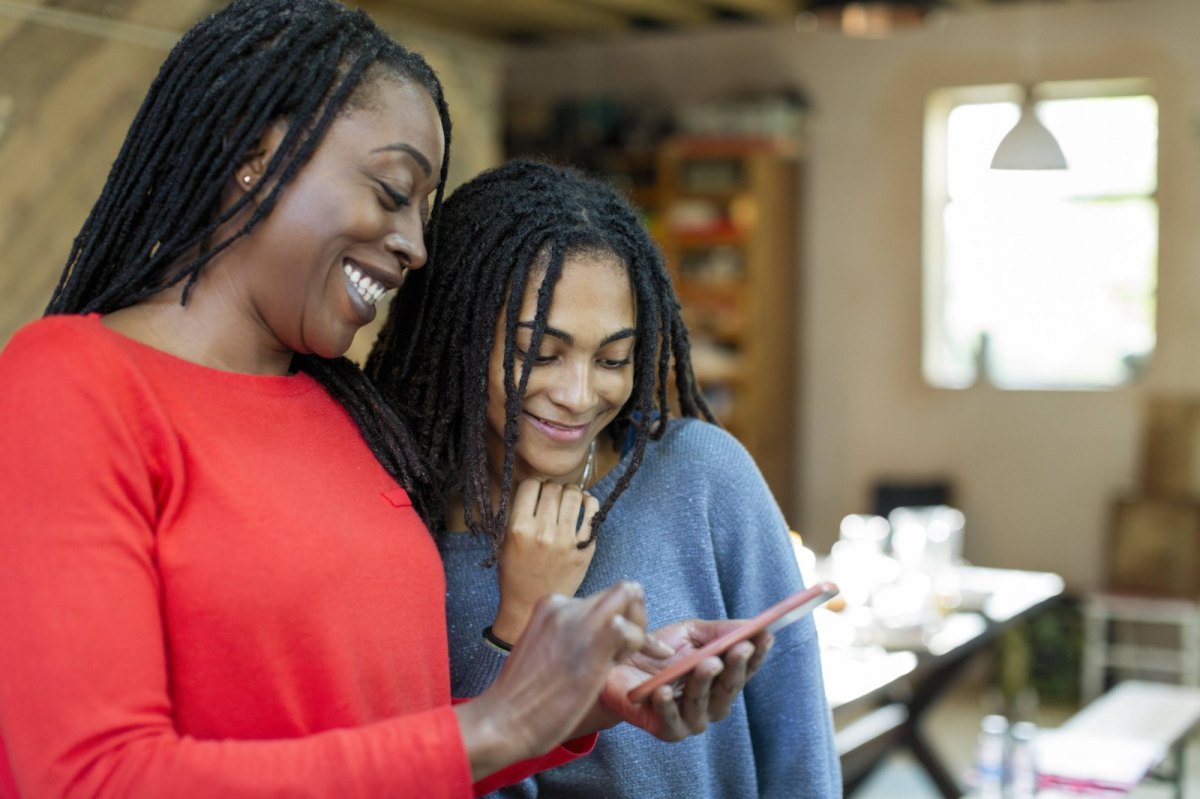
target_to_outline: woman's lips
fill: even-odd
[[[551,422],[528,412],[523,413],[535,428],[544,435],[552,440],[564,442],[576,442],[583,438],[588,428],[587,424],[568,426]]]
[[[363,274],[354,272],[347,263],[343,269],[344,274],[343,279],[344,286],[350,300],[351,305],[362,326],[371,323],[376,315],[375,302],[379,297],[361,287]],[[358,274],[357,282],[352,274]],[[375,299],[370,298],[375,295]]]

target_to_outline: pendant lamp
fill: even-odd
[[[1003,138],[997,148],[990,165],[992,169],[1005,170],[1062,170],[1068,167],[1060,146],[1054,136],[1038,119],[1035,112],[1032,89],[1026,87],[1020,116],[1016,124]]]
[[[1067,170],[1067,164],[1060,146],[1054,136],[1037,117],[1032,82],[1038,73],[1038,63],[1040,36],[1040,0],[1034,0],[1026,5],[1022,34],[1018,40],[1020,44],[1021,70],[1025,77],[1020,115],[1016,124],[1002,139],[995,152],[990,167],[999,170]]]
[[[806,17],[814,21],[816,27],[829,27],[839,30],[846,36],[862,38],[885,38],[897,30],[920,26],[932,10],[943,7],[943,0],[808,0]]]

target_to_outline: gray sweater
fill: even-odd
[[[644,461],[630,486],[617,501],[599,534],[596,554],[577,595],[585,596],[625,578],[644,585],[651,630],[685,618],[742,618],[752,616],[802,586],[785,521],[752,459],[738,441],[717,427],[695,420],[672,421],[661,440],[649,442]],[[840,772],[823,685],[815,627],[809,617],[778,632],[767,661],[736,702],[729,717],[680,743],[665,743],[627,724],[601,732],[594,753],[493,794],[506,797],[639,798],[841,797]],[[504,655],[482,641],[481,630],[492,621],[499,601],[495,570],[481,566],[490,552],[488,543],[473,535],[454,532],[439,541],[447,575],[447,606],[453,696],[470,697],[483,691],[502,667]],[[626,460],[591,488],[600,500],[610,492]]]

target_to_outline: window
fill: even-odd
[[[982,380],[1007,389],[1078,389],[1115,387],[1135,379],[1152,353],[1155,343],[1158,234],[1157,185],[1157,104],[1141,80],[1044,84],[1034,87],[1038,116],[1058,139],[1070,167],[1065,171],[1006,171],[989,169],[992,153],[1019,116],[1020,86],[944,88],[928,99],[925,156],[925,288],[923,370],[927,381],[938,387],[964,388]]]

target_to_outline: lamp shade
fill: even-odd
[[[819,25],[837,29],[847,36],[862,38],[886,38],[898,30],[920,26],[930,11],[943,7],[944,0],[808,0],[807,9],[809,14],[814,15]]]
[[[1054,136],[1037,118],[1032,100],[1027,93],[1018,122],[1003,138],[997,148],[990,165],[992,169],[1009,170],[1062,170],[1068,167],[1060,146]]]

